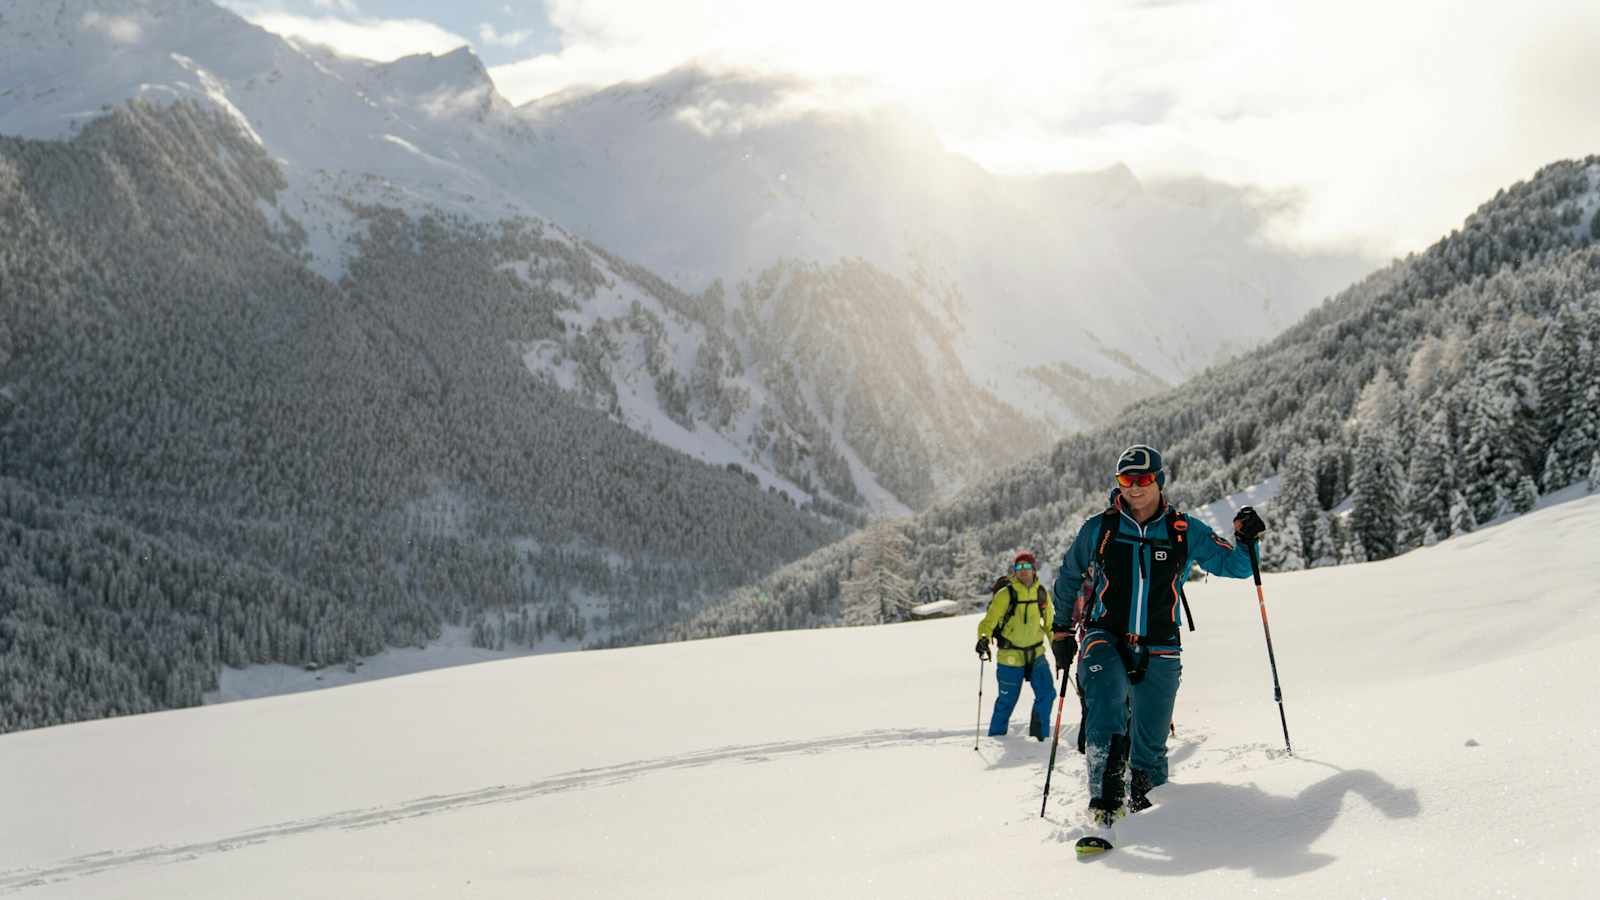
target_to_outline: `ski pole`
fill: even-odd
[[[1266,611],[1256,542],[1250,541],[1250,557],[1254,582],[1256,587],[1273,680],[1275,700],[1279,706],[1280,718],[1285,739],[1286,750],[1292,757],[1292,750],[1282,700],[1282,694],[1277,671]]]
[[[986,658],[980,655],[980,675],[978,685],[978,699],[977,722],[975,729],[974,750],[978,751],[981,729],[982,707],[982,695],[983,677]]]
[[[1067,682],[1070,665],[1064,666],[1058,700],[1058,705],[1051,751],[1041,806],[1041,819],[1045,816],[1050,788],[1061,730],[1061,723],[1066,695]]]

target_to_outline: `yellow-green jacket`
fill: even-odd
[[[986,614],[977,627],[979,636],[990,638],[996,649],[995,658],[998,665],[1026,667],[1030,650],[1034,657],[1047,656],[1048,628],[1053,619],[1053,606],[1048,592],[1036,578],[1030,587],[1024,587],[1018,579],[1012,579],[1011,587],[1015,589],[1017,598],[1016,608],[1005,628],[1002,636],[1013,649],[1001,649],[1007,645],[994,638],[993,631],[1005,616],[1011,602],[1011,591],[1003,587],[995,593]]]

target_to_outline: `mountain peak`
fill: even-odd
[[[511,110],[511,104],[499,94],[482,61],[467,45],[442,54],[420,53],[367,67],[363,80],[366,91],[389,99],[416,103],[438,116],[468,112],[482,116],[491,112]]]
[[[689,106],[699,105],[711,98],[743,105],[773,103],[802,84],[796,78],[747,70],[717,67],[700,60],[693,60],[647,78],[601,86],[576,86],[526,102],[519,108],[533,117],[575,106],[642,106],[656,113],[673,112]]]

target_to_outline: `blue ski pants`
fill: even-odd
[[[1034,661],[1030,671],[1020,666],[996,665],[998,690],[988,735],[995,736],[1005,734],[1012,714],[1020,697],[1022,684],[1025,679],[1029,681],[1034,697],[1032,715],[1040,724],[1042,737],[1049,737],[1051,707],[1057,695],[1051,676],[1052,670],[1048,654],[1041,653]]]
[[[1113,636],[1092,632],[1085,636],[1085,646],[1079,658],[1078,682],[1083,692],[1085,744],[1091,798],[1120,800],[1101,797],[1106,765],[1111,756],[1112,738],[1127,735],[1131,768],[1147,772],[1153,787],[1168,781],[1167,741],[1182,670],[1179,655],[1151,655],[1145,675],[1138,685],[1131,684]]]

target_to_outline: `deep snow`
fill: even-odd
[[[1014,734],[973,747],[978,667],[970,650],[975,618],[767,635],[493,662],[323,691],[0,736],[0,892],[35,897],[239,897],[816,896],[977,896],[1005,890],[1093,896],[1147,890],[1190,896],[1400,897],[1581,896],[1600,870],[1600,782],[1589,760],[1600,732],[1600,698],[1583,654],[1600,632],[1600,496],[1588,496],[1389,561],[1267,577],[1266,598],[1296,756],[1284,755],[1253,586],[1215,578],[1190,590],[1202,630],[1189,636],[1172,750],[1173,782],[1154,793],[1160,805],[1121,824],[1122,848],[1090,863],[1071,854],[1086,793],[1069,725],[1047,818],[1037,816],[1048,747]]]

